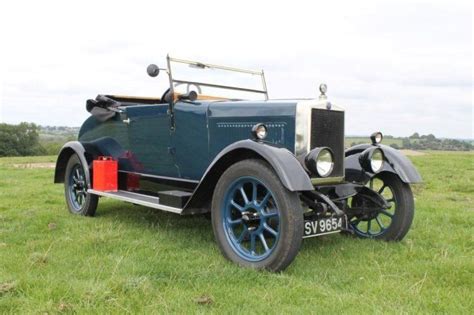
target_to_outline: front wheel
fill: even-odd
[[[68,208],[71,213],[87,216],[94,216],[98,202],[98,197],[87,192],[88,185],[85,174],[85,167],[81,162],[77,154],[73,154],[69,159],[66,167],[64,184],[66,201]]]
[[[252,159],[238,162],[227,169],[218,181],[212,200],[212,221],[214,233],[218,244],[221,251],[226,258],[242,266],[259,269],[265,269],[276,272],[285,269],[293,260],[299,251],[303,234],[303,214],[298,194],[287,190],[281,183],[278,177],[267,163],[260,160]]]
[[[381,173],[372,178],[368,183],[368,187],[382,196],[389,205],[387,209],[377,208],[356,196],[351,199],[348,206],[357,208],[370,206],[371,210],[366,212],[362,215],[355,215],[350,218],[350,225],[357,236],[364,238],[369,238],[380,239],[388,241],[397,241],[402,240],[409,230],[413,221],[414,213],[414,198],[410,186],[402,182],[397,175],[389,173]]]

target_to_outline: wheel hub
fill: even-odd
[[[243,222],[246,226],[249,231],[253,231],[257,229],[260,225],[261,219],[260,220],[260,215],[258,213],[255,209],[249,209],[249,210],[242,212],[242,218]]]

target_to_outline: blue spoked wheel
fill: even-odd
[[[298,195],[289,191],[284,187],[269,165],[261,160],[244,160],[233,165],[221,176],[214,193],[212,205],[212,218],[214,230],[218,244],[225,257],[243,266],[257,268],[263,268],[274,271],[282,270],[294,259],[300,247],[303,230],[303,215]]]
[[[268,257],[275,248],[280,236],[279,229],[280,217],[277,205],[270,190],[260,181],[254,177],[240,177],[233,182],[227,191],[222,209],[222,222],[227,239],[236,253],[244,259],[251,261],[259,261]]]
[[[370,179],[367,186],[385,199],[389,206],[385,209],[375,207],[369,201],[360,199],[356,196],[350,200],[350,207],[361,207],[368,206],[371,210],[366,212],[362,215],[352,216],[349,221],[352,229],[356,235],[362,238],[368,238],[397,241],[403,239],[411,226],[414,215],[414,201],[410,186],[402,182],[397,175],[389,173],[381,173]]]
[[[69,211],[74,214],[93,216],[96,210],[98,202],[98,197],[87,193],[88,184],[85,173],[85,169],[77,155],[73,154],[70,158],[66,167],[64,184],[65,186],[65,196]]]

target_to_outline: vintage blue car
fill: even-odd
[[[392,241],[401,240],[409,230],[414,216],[414,201],[410,184],[421,182],[421,177],[410,161],[395,149],[381,144],[383,134],[376,132],[370,137],[371,143],[344,148],[344,110],[327,100],[327,86],[320,85],[320,96],[315,99],[269,99],[263,71],[252,71],[167,57],[167,68],[150,65],[146,71],[153,77],[165,71],[167,89],[160,98],[101,95],[87,102],[87,110],[92,114],[81,127],[78,140],[66,143],[58,155],[54,183],[64,183],[66,202],[71,214],[94,216],[100,197],[107,197],[183,215],[210,213],[215,237],[219,247],[225,257],[241,266],[278,271],[287,267],[297,255],[303,238],[342,232],[360,237]],[[108,191],[93,189],[94,161],[101,156],[112,157],[118,164],[118,191]]]

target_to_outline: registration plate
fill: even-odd
[[[323,217],[307,220],[305,220],[304,227],[304,233],[303,238],[313,237],[323,235],[329,234],[338,233],[342,230],[347,228],[347,220],[345,215],[341,217],[333,217],[335,216],[327,217]]]

